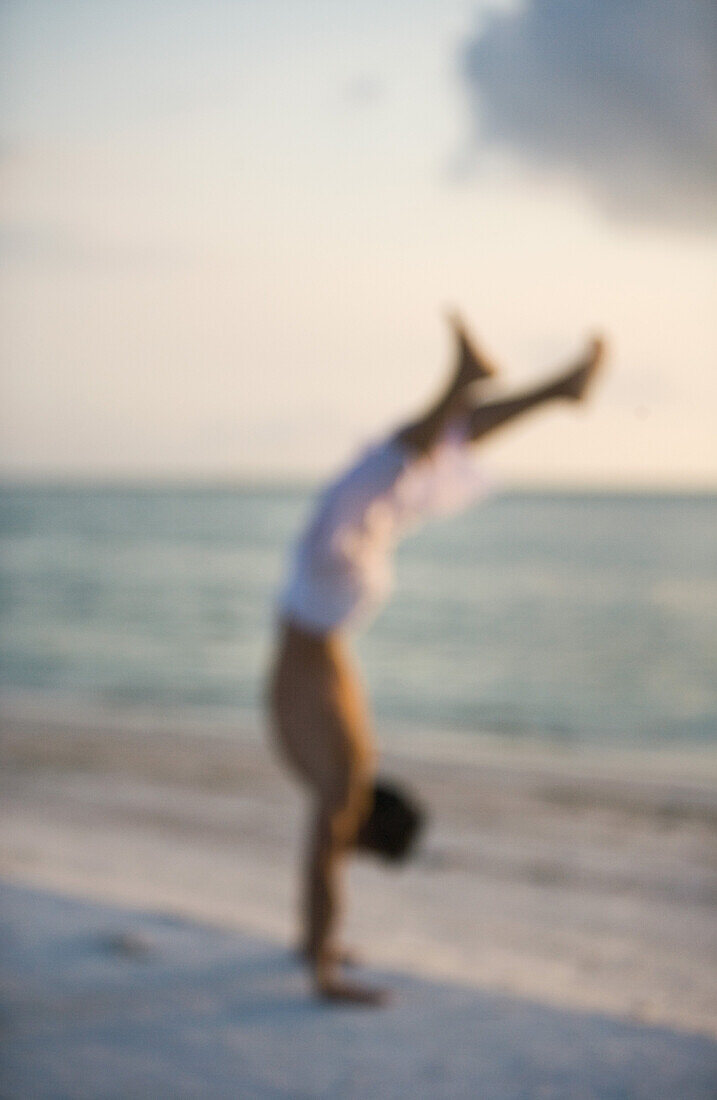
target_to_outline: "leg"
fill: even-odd
[[[421,454],[429,452],[440,436],[447,422],[458,410],[464,401],[467,388],[477,381],[490,377],[494,374],[494,368],[488,359],[475,345],[459,317],[452,315],[449,320],[454,332],[457,344],[455,364],[448,382],[443,391],[428,409],[416,420],[403,427],[398,433],[398,438],[406,445]]]
[[[470,441],[477,441],[507,422],[528,411],[555,399],[579,400],[583,398],[604,356],[605,350],[603,342],[598,338],[590,343],[580,360],[566,372],[547,383],[514,398],[477,406],[471,410],[469,435]]]

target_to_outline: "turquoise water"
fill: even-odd
[[[429,526],[403,543],[396,556],[397,587],[392,601],[356,644],[379,725],[416,725],[424,729],[495,732],[511,738],[531,737],[559,743],[651,745],[717,742],[717,496],[513,492],[496,496],[458,517]],[[258,707],[271,646],[274,595],[280,583],[287,547],[306,517],[313,493],[307,489],[267,487],[56,487],[6,487],[0,491],[2,610],[1,682],[4,688],[46,698],[58,707],[89,704],[115,711],[215,710],[229,715]]]

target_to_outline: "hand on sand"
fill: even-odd
[[[336,1003],[352,1004],[367,1007],[380,1007],[386,1005],[390,1000],[390,995],[388,991],[380,988],[360,985],[348,982],[336,977],[324,979],[317,984],[317,993],[323,999]]]
[[[591,338],[583,355],[575,366],[559,381],[558,392],[562,395],[572,400],[580,400],[584,399],[590,386],[604,361],[606,353],[606,342],[601,336]]]
[[[361,961],[361,957],[357,952],[350,948],[337,946],[324,949],[324,957],[329,964],[333,966],[343,966],[354,967],[359,965]],[[317,954],[309,948],[304,946],[299,946],[296,950],[297,956],[303,961],[311,964],[315,964],[317,960]]]
[[[472,383],[495,375],[496,369],[470,336],[460,315],[455,312],[449,312],[447,316],[448,322],[452,329],[457,341],[459,358],[457,384],[462,387]]]

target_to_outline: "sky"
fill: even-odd
[[[715,248],[717,241],[717,10],[709,0],[484,0],[62,0],[4,0],[0,7],[0,348],[1,354],[0,471],[6,477],[324,477],[362,445],[425,406],[441,384],[452,358],[444,311],[458,307],[501,369],[496,394],[566,365],[591,333],[604,332],[610,344],[609,367],[586,407],[547,409],[486,443],[485,463],[505,481],[717,488]]]

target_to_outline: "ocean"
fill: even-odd
[[[505,491],[456,517],[432,523],[405,540],[396,553],[396,591],[386,608],[355,642],[378,728],[491,735],[563,745],[651,747],[717,745],[717,495]],[[86,705],[119,715],[180,713],[240,720],[259,710],[272,646],[276,598],[290,545],[308,514],[315,491],[308,487],[179,485],[95,486],[35,484],[0,489],[1,646],[0,681],[8,698],[37,698],[58,714]]]

